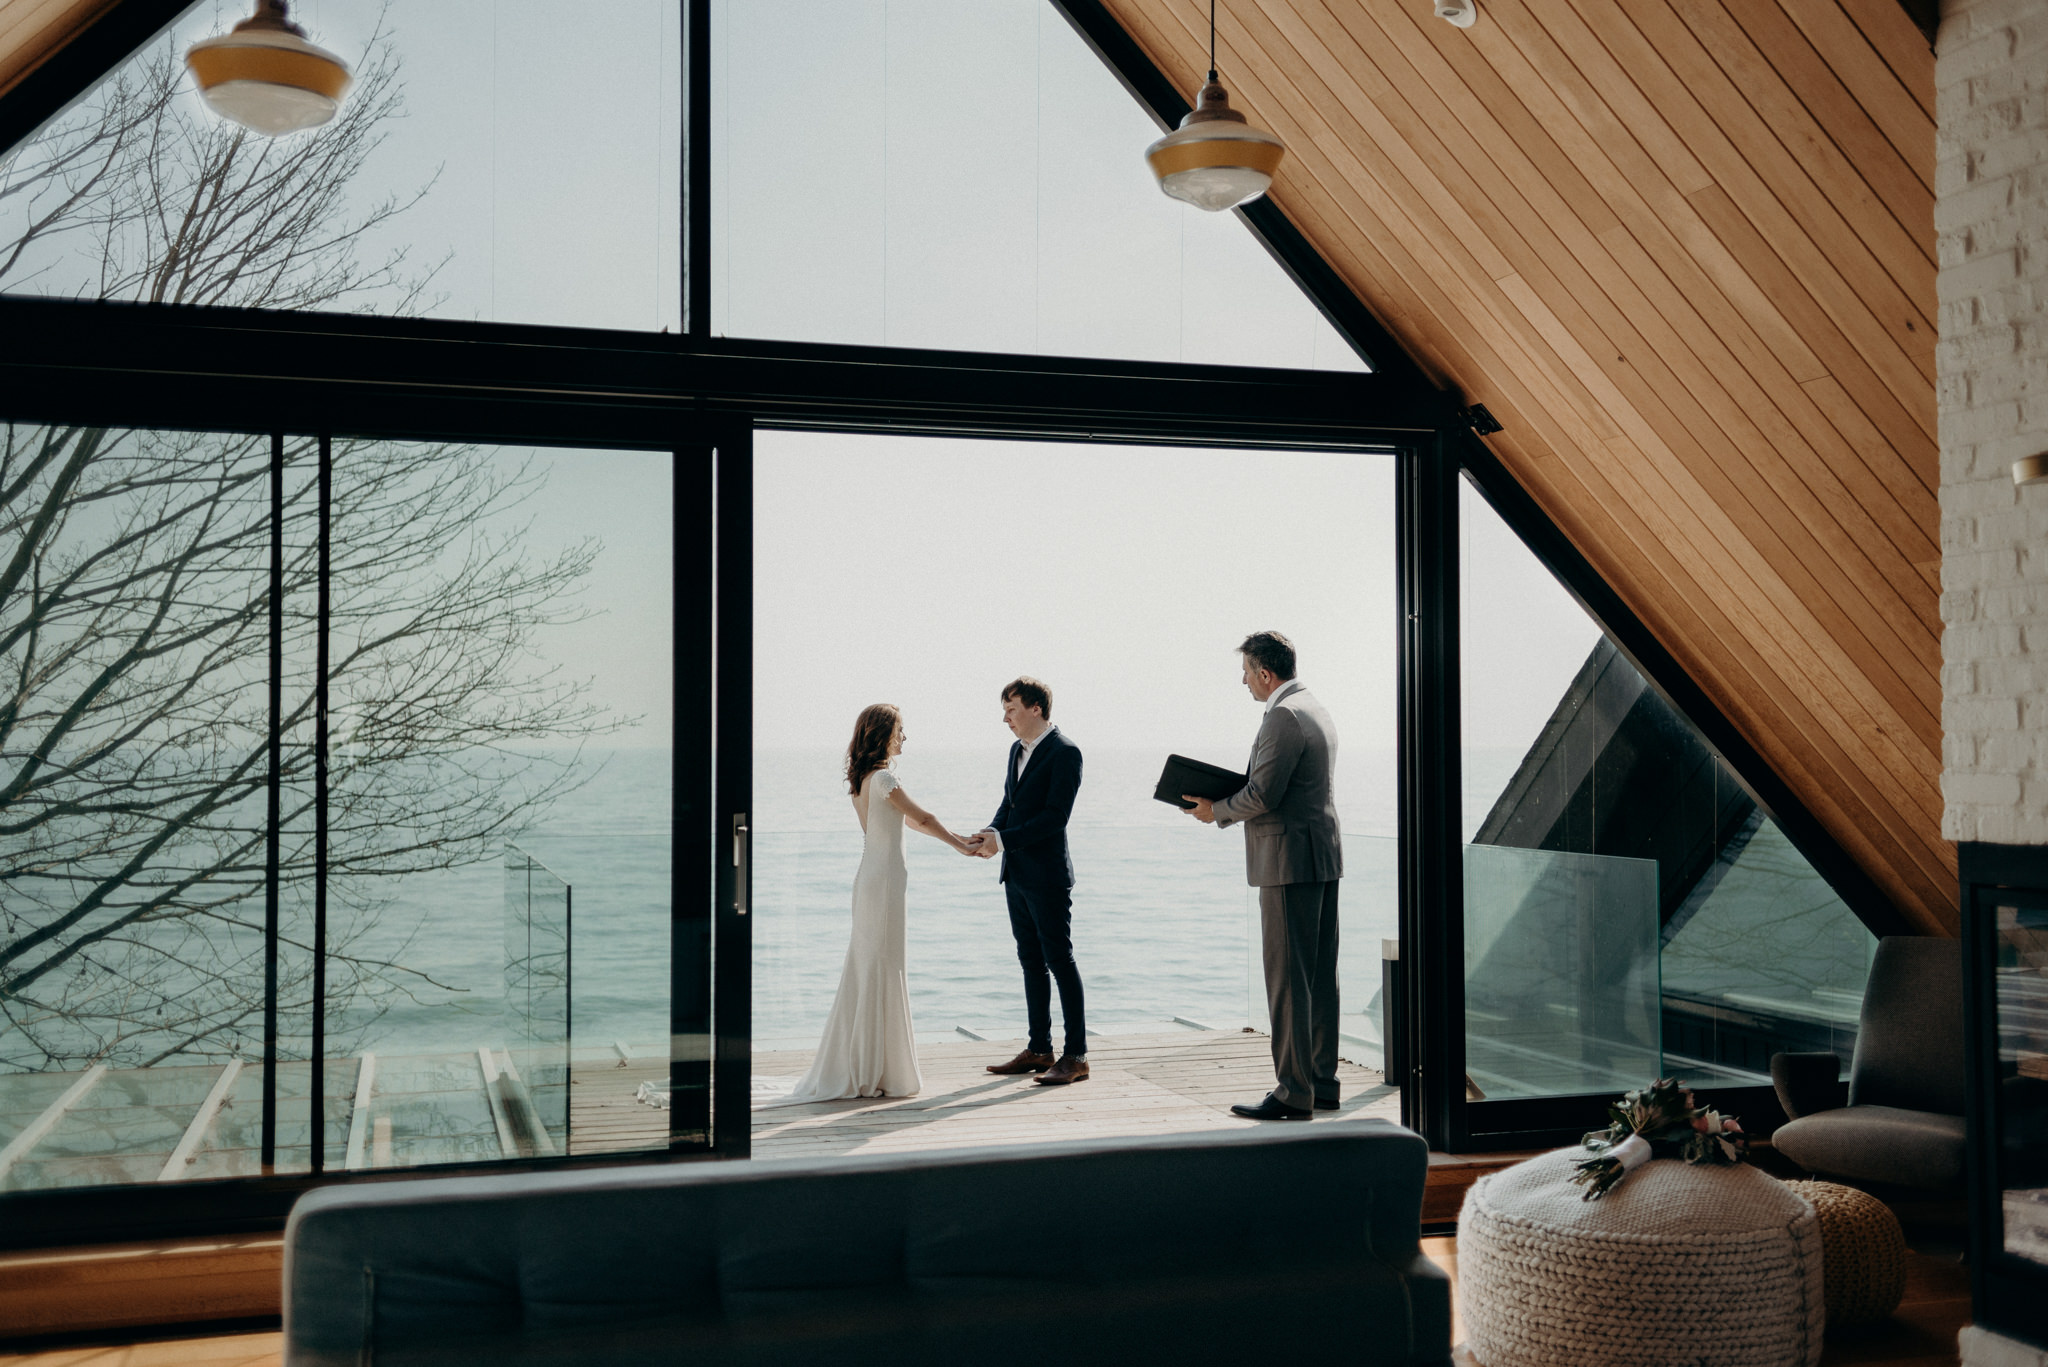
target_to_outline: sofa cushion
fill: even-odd
[[[1777,1128],[1771,1140],[1777,1150],[1807,1170],[1832,1176],[1936,1190],[1960,1189],[1964,1177],[1965,1124],[1962,1116],[1875,1105],[1855,1105],[1803,1117]]]
[[[1371,1363],[1442,1363],[1449,1354],[1449,1284],[1419,1252],[1419,1214],[1427,1150],[1417,1135],[1380,1121],[1342,1121],[1309,1128],[855,1159],[712,1163],[409,1181],[322,1189],[299,1202],[286,1233],[286,1359],[289,1364],[506,1362],[993,1363],[1195,1361],[1278,1342]],[[1357,1324],[1375,1326],[1362,1359]]]

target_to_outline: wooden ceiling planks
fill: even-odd
[[[1895,0],[1484,0],[1469,31],[1435,20],[1427,0],[1235,0],[1218,8],[1219,65],[1234,102],[1290,144],[1273,196],[1426,370],[1489,407],[1507,428],[1487,441],[1552,517],[1868,873],[1928,933],[1956,932],[1955,851],[1939,837],[1940,732],[1932,52]],[[1206,66],[1207,6],[1200,0],[1108,0],[1108,7],[1166,74],[1191,93]]]
[[[4,97],[20,80],[117,4],[119,0],[0,0],[0,97]]]

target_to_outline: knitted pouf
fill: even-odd
[[[1812,1204],[1784,1184],[1749,1166],[1704,1166],[1662,1159],[1645,1163],[1598,1201],[1581,1200],[1585,1189],[1569,1182],[1582,1148],[1554,1151],[1481,1179],[1470,1189],[1458,1220],[1459,1299],[1471,1355],[1487,1367],[1808,1367],[1818,1363],[1825,1323],[1820,1225]]]
[[[1858,1189],[1822,1181],[1804,1180],[1784,1184],[1814,1205],[1820,1224],[1825,1281],[1826,1316],[1830,1327],[1844,1327],[1886,1319],[1898,1306],[1904,1293],[1907,1247],[1897,1216],[1878,1199]]]

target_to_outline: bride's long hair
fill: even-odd
[[[853,737],[846,754],[845,773],[850,792],[857,796],[868,774],[888,766],[890,741],[900,720],[899,710],[894,704],[876,703],[863,709],[856,720]]]

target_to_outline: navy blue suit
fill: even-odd
[[[1052,984],[1058,985],[1065,1033],[1064,1053],[1085,1057],[1087,1049],[1082,983],[1073,959],[1071,936],[1071,891],[1075,878],[1065,830],[1083,777],[1080,748],[1055,729],[1044,733],[1021,777],[1016,770],[1023,750],[1021,740],[1011,747],[1002,803],[989,826],[1001,836],[1003,882],[1025,985],[1030,1051],[1051,1053],[1050,997]]]

